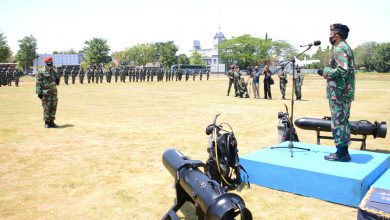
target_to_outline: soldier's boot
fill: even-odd
[[[54,122],[54,120],[51,120],[49,123],[49,127],[52,128],[58,128],[58,127]]]
[[[50,128],[50,122],[49,121],[45,121],[44,128]]]
[[[337,150],[335,153],[332,153],[326,156],[324,156],[324,159],[330,161],[348,162],[352,159],[351,158],[348,151],[348,146],[338,146],[340,145],[336,146]]]

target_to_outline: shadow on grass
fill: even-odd
[[[58,125],[57,129],[58,128],[61,129],[70,127],[74,127],[74,125],[72,124],[65,124],[63,125]]]

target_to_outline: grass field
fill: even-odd
[[[272,86],[273,100],[240,99],[226,96],[227,78],[214,76],[208,81],[129,83],[60,85],[57,118],[58,129],[44,129],[41,104],[35,93],[35,81],[31,78],[22,78],[20,87],[0,87],[0,219],[160,219],[172,205],[175,196],[174,179],[164,167],[161,160],[163,152],[168,148],[176,148],[191,158],[206,161],[208,138],[204,131],[216,113],[221,113],[219,120],[229,123],[233,128],[238,140],[240,154],[246,154],[277,143],[277,113],[284,110],[283,104],[291,101],[281,101],[278,86]],[[253,185],[251,189],[238,193],[244,200],[256,219],[356,219],[356,209],[315,199],[269,189]],[[352,105],[351,120],[390,121],[390,74],[385,74],[357,74],[356,98]],[[303,88],[303,101],[295,102],[294,117],[322,117],[330,114],[325,94],[325,80],[315,75],[305,77]],[[368,137],[368,150],[390,153],[389,134],[386,139]],[[315,132],[297,129],[301,142],[316,143]],[[289,80],[287,97],[291,97],[291,78]],[[350,148],[359,149],[361,143],[353,143]],[[332,141],[322,141],[322,144],[332,145]]]

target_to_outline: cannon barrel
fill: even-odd
[[[212,180],[197,167],[205,167],[204,163],[198,160],[193,160],[183,155],[180,151],[173,149],[167,149],[163,155],[163,163],[172,176],[176,178],[176,190],[178,194],[184,191],[187,195],[184,198],[190,198],[195,205],[200,208],[205,218],[210,220],[219,219],[234,219],[235,215],[241,213],[243,219],[252,219],[252,216],[249,210],[245,208],[245,203],[241,197],[232,193],[226,193],[224,190],[216,181]],[[177,211],[180,207],[176,207],[172,209]],[[168,217],[162,219],[169,219]]]
[[[387,133],[387,127],[386,122],[380,122],[380,123],[376,121],[373,123],[363,120],[361,121],[350,121],[351,134],[358,135],[373,135],[374,138],[378,137],[385,138]],[[320,119],[318,118],[300,118],[295,121],[295,125],[300,128],[306,130],[311,130],[322,131],[331,132],[331,122],[329,118]]]

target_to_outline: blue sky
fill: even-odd
[[[179,52],[188,53],[192,46],[193,40],[200,40],[203,48],[212,47],[213,37],[220,27],[227,38],[247,34],[264,38],[266,33],[275,40],[286,40],[297,48],[302,44],[306,44],[320,39],[324,48],[328,45],[329,25],[333,23],[342,23],[348,25],[351,29],[348,41],[353,48],[364,42],[370,41],[385,42],[390,42],[390,30],[389,26],[390,16],[390,1],[384,0],[328,0],[324,1],[308,0],[280,0],[276,1],[250,0],[235,1],[231,0],[166,0],[162,1],[142,0],[135,1],[115,0],[104,1],[96,0],[70,0],[64,1],[50,0],[0,0],[0,31],[4,33],[11,48],[15,54],[18,49],[18,40],[31,34],[38,40],[38,53],[50,53],[55,50],[82,49],[86,40],[95,37],[100,37],[108,40],[112,52],[122,50],[138,43],[144,43],[173,40],[179,47]]]

